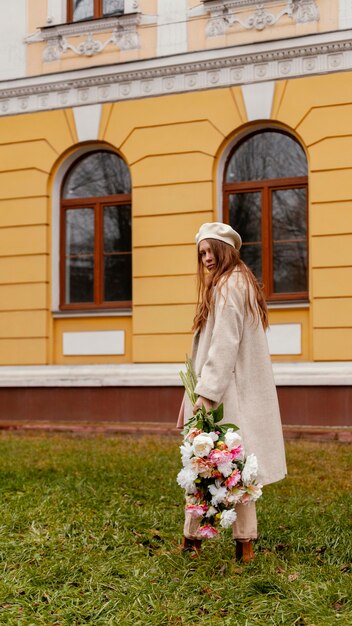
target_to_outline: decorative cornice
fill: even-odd
[[[52,62],[57,60],[68,51],[70,51],[79,56],[84,56],[91,57],[104,51],[107,46],[112,45],[121,50],[135,49],[139,47],[139,39],[137,28],[140,22],[141,13],[135,13],[131,14],[126,14],[116,17],[105,18],[94,21],[88,20],[84,22],[77,22],[41,28],[38,33],[28,36],[25,40],[27,44],[31,44],[39,42],[47,42],[43,52],[43,58],[44,62]],[[103,42],[93,38],[93,34],[102,33],[111,32],[111,36]],[[87,35],[85,40],[78,45],[69,41],[68,37],[75,37]]]
[[[296,23],[315,21],[319,21],[319,12],[315,0],[286,0],[286,6],[277,13],[269,12],[264,6],[264,0],[260,3],[247,0],[202,0],[206,10],[210,15],[206,28],[206,36],[211,37],[224,35],[230,29],[237,24],[244,29],[250,30],[255,29],[260,31],[268,27],[273,26],[284,17],[286,16]],[[246,9],[250,6],[254,6],[254,13],[245,19],[238,16],[239,9]]]
[[[117,386],[128,387],[143,386],[147,387],[178,386],[182,385],[179,374],[180,370],[184,368],[183,364],[166,363],[162,364],[82,365],[17,366],[0,366],[0,387],[102,387]],[[277,386],[348,386],[352,384],[352,362],[332,362],[328,363],[310,362],[283,363],[273,363],[274,380]]]
[[[33,77],[0,83],[0,115],[8,115],[112,101],[135,99],[168,94],[187,92],[267,81],[352,70],[352,30],[314,35],[288,40],[281,40],[221,49],[206,50],[198,52],[131,62],[114,66],[105,65],[101,67]]]

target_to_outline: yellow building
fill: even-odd
[[[269,344],[285,424],[346,426],[350,424],[352,363],[352,7],[348,0],[273,0],[258,2],[241,0],[13,0],[0,24],[0,373],[1,418],[28,418],[172,421],[182,392],[177,372],[191,346],[191,328],[196,299],[194,236],[201,223],[214,220],[230,222],[244,236],[243,257],[264,284],[270,312]]]

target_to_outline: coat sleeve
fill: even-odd
[[[199,380],[195,389],[196,393],[216,403],[220,402],[231,379],[236,363],[239,345],[242,337],[244,316],[244,295],[243,290],[238,281],[229,283],[231,279],[217,291],[214,304],[214,325],[207,358],[202,368]]]

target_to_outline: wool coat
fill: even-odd
[[[253,288],[247,285],[240,271],[235,269],[228,280],[214,289],[214,307],[200,333],[196,333],[193,340],[192,361],[198,380],[195,390],[197,394],[213,401],[216,406],[223,402],[224,408],[224,422],[231,422],[239,426],[239,433],[242,437],[246,455],[254,453],[258,460],[258,482],[264,485],[281,480],[286,474],[285,453],[278,401],[265,331],[259,318],[255,319],[246,306],[246,293],[248,288],[251,301],[256,310],[256,302]],[[192,407],[186,395],[184,401],[184,420],[187,421],[192,415]]]

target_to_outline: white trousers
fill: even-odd
[[[236,507],[237,518],[232,526],[233,539],[249,540],[257,538],[257,519],[255,502],[251,502],[247,504],[238,504]],[[190,514],[186,512],[185,516],[184,535],[186,538],[193,539],[199,538],[197,532],[200,524],[199,519],[192,518]]]

